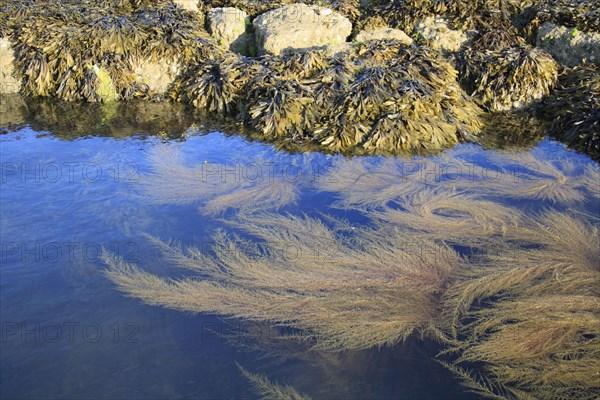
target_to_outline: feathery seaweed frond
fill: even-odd
[[[491,253],[486,256],[489,264],[462,274],[443,297],[445,328],[456,343],[453,350],[460,356],[451,363],[455,367],[483,363],[483,372],[489,380],[509,389],[519,399],[522,393],[535,393],[536,398],[593,398],[600,385],[600,377],[596,372],[600,367],[600,293],[599,289],[600,275],[598,264],[600,257],[599,231],[597,226],[565,214],[550,212],[520,227],[511,227],[506,234],[515,248],[495,254]]]
[[[307,395],[299,393],[296,389],[288,385],[281,385],[270,381],[266,375],[251,373],[239,364],[236,365],[242,374],[252,385],[258,395],[264,400],[307,400],[311,399]]]
[[[214,313],[256,321],[263,321],[298,329],[315,339],[315,348],[332,350],[359,349],[396,344],[415,332],[426,333],[437,315],[436,298],[447,283],[446,277],[461,265],[461,258],[447,246],[425,240],[411,241],[410,236],[381,234],[369,229],[358,230],[352,237],[347,238],[324,225],[321,221],[305,217],[288,217],[265,214],[238,216],[236,227],[260,239],[254,244],[217,234],[213,256],[194,249],[184,252],[164,247],[168,259],[180,266],[196,271],[200,277],[174,281],[164,280],[107,254],[106,260],[110,267],[107,274],[123,291],[146,302],[180,310]]]

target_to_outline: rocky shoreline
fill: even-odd
[[[534,3],[516,0],[461,1],[437,0],[409,1],[345,0],[300,3],[257,0],[164,0],[151,2],[143,0],[80,1],[66,0],[54,5],[32,0],[26,2],[9,1],[0,11],[0,92],[91,102],[170,99],[213,113],[232,117],[260,133],[265,140],[286,140],[292,143],[309,142],[327,150],[371,154],[394,154],[405,151],[432,152],[465,141],[482,142],[491,119],[499,129],[513,129],[511,136],[523,140],[537,123],[514,124],[515,117],[538,121],[547,132],[598,159],[600,154],[600,38],[597,13],[591,1],[542,0]]]

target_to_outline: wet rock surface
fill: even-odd
[[[257,51],[259,55],[269,54],[278,55],[283,53],[316,48],[343,43],[350,36],[352,29],[352,23],[340,14],[330,9],[302,4],[292,4],[267,12],[257,17],[253,23],[256,37]]]
[[[600,65],[600,33],[590,32],[588,33],[580,31],[576,28],[569,28],[548,22],[541,26],[538,33],[536,45],[542,48],[553,56],[562,65],[568,67],[574,67],[585,61],[593,62]]]
[[[136,83],[147,86],[148,94],[152,96],[163,96],[171,86],[180,70],[179,62],[176,59],[157,61],[145,60],[136,62],[133,69],[136,79]]]
[[[355,41],[360,42],[364,42],[370,40],[379,40],[384,39],[397,40],[404,44],[413,44],[413,39],[408,36],[404,31],[398,29],[388,28],[378,28],[380,29],[368,30],[364,30],[359,32],[355,37]]]

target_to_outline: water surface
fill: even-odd
[[[155,136],[125,122],[102,135],[102,129],[89,136],[74,135],[59,125],[50,131],[29,118],[0,137],[0,152],[2,167],[0,201],[1,256],[0,307],[2,323],[1,398],[139,398],[256,398],[256,394],[237,368],[236,361],[252,372],[264,372],[272,380],[293,386],[315,398],[420,398],[425,399],[472,398],[452,375],[432,358],[441,349],[435,342],[415,338],[394,347],[336,353],[305,352],[300,355],[279,350],[274,358],[248,348],[244,333],[255,328],[268,335],[270,329],[242,321],[227,321],[216,315],[186,313],[148,305],[122,294],[106,276],[100,254],[103,248],[156,274],[175,277],[183,274],[163,259],[146,235],[202,247],[220,229],[230,229],[226,220],[235,214],[237,207],[206,208],[225,185],[232,185],[227,194],[269,183],[281,183],[295,188],[296,200],[271,207],[270,212],[318,217],[324,213],[360,225],[367,221],[356,208],[339,206],[345,192],[364,191],[363,200],[371,196],[363,183],[382,177],[403,182],[399,170],[409,171],[431,162],[418,177],[431,186],[439,184],[435,165],[458,165],[456,159],[473,166],[473,180],[503,166],[517,171],[549,160],[559,166],[569,165],[565,173],[577,176],[598,166],[586,156],[572,152],[554,140],[544,139],[533,148],[519,151],[517,158],[502,151],[484,150],[476,145],[461,145],[438,156],[407,158],[370,157],[347,159],[340,155],[312,153],[292,154],[240,136],[222,134],[214,122],[182,132],[183,140],[168,140],[168,135]],[[168,193],[169,184],[144,184],[156,170],[157,157],[177,157],[184,166],[195,167],[201,178],[213,182],[214,195],[206,190],[195,201],[192,189],[191,199]],[[572,206],[559,200],[535,200],[499,195],[497,201],[532,212],[546,208],[567,209]],[[576,206],[596,216],[600,211],[597,199],[590,197]],[[359,162],[363,170],[350,180],[343,173]],[[335,182],[335,190],[324,190],[325,181]],[[234,334],[228,340],[222,334]]]

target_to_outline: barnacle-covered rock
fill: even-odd
[[[250,23],[246,13],[244,11],[231,7],[225,8],[214,8],[209,11],[207,15],[208,25],[209,32],[218,44],[234,52],[246,55],[250,55],[251,51],[251,46],[254,46],[252,35],[246,33],[248,23]]]
[[[355,42],[365,42],[371,40],[380,40],[384,39],[395,40],[407,45],[412,44],[413,40],[401,30],[397,29],[389,28],[382,28],[370,30],[363,30],[358,33],[355,38]]]
[[[257,49],[259,55],[269,54],[278,55],[284,52],[323,47],[327,45],[345,42],[352,31],[352,24],[348,19],[330,9],[307,5],[299,3],[286,6],[273,10],[261,15],[254,20],[253,25],[255,30]]]
[[[245,11],[250,18],[254,18],[257,16],[266,12],[283,6],[286,2],[285,0],[200,0],[200,8],[207,12],[212,8],[235,8]]]
[[[591,32],[587,33],[579,31],[575,28],[569,28],[562,26],[558,26],[550,22],[546,22],[539,28],[537,39],[537,46],[542,48],[549,53],[564,66],[573,67],[585,61],[589,61],[595,63],[600,64],[600,33]]]
[[[212,8],[227,7],[233,7],[245,11],[251,19],[272,10],[277,9],[295,3],[302,3],[308,5],[313,5],[323,7],[327,7],[338,12],[349,19],[354,23],[359,21],[361,16],[361,0],[305,0],[298,2],[291,0],[201,0],[200,6],[203,10],[207,11]]]
[[[600,161],[600,68],[593,64],[583,64],[573,69],[567,70],[560,76],[559,84],[552,95],[544,103],[544,113],[547,118],[554,122],[550,131],[551,135],[588,154]]]
[[[553,58],[542,50],[525,45],[526,46],[514,46],[498,51],[488,52],[483,60],[484,68],[482,75],[476,81],[476,88],[474,95],[487,109],[494,111],[503,111],[522,108],[549,95],[557,80],[559,66]]]
[[[173,83],[180,70],[180,65],[177,59],[167,60],[161,60],[156,62],[146,59],[147,60],[134,61],[133,70],[137,84],[147,87],[147,94],[152,97],[162,97],[166,93]]]
[[[9,41],[4,38],[0,38],[0,94],[12,93],[16,93],[20,90],[21,83],[20,79],[16,75],[14,65],[14,56],[12,47]]]
[[[448,27],[448,21],[439,17],[430,16],[423,19],[415,27],[417,37],[423,40],[431,47],[435,49],[452,52],[458,51],[468,39],[466,33],[458,30],[453,30]]]

